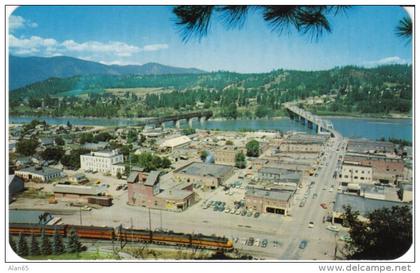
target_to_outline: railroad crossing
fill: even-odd
[[[200,123],[204,122],[214,115],[212,111],[195,111],[197,112],[192,112],[181,114],[166,116],[155,118],[150,118],[139,123],[138,122],[138,126],[152,125],[164,127],[166,122],[173,122],[176,128],[180,128],[180,123],[182,120],[186,120],[189,125],[189,127],[192,127],[192,122],[194,118],[198,119]]]
[[[332,123],[330,120],[324,119],[311,113],[311,112],[302,109],[291,103],[285,103],[284,106],[288,114],[291,119],[301,123],[311,129],[315,129],[318,134],[330,134],[334,137],[340,135],[334,128]]]

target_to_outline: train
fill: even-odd
[[[133,242],[148,243],[164,245],[182,246],[186,247],[217,250],[229,251],[233,250],[233,242],[227,238],[216,236],[211,236],[200,234],[191,234],[168,231],[154,231],[143,229],[124,228],[121,225],[115,228],[111,227],[90,226],[78,225],[47,225],[35,224],[9,223],[9,235],[31,235],[40,236],[43,231],[45,235],[51,236],[57,233],[64,237],[68,237],[73,230],[77,233],[78,237],[83,239],[106,240],[115,240],[127,242]]]

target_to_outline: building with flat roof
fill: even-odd
[[[165,149],[169,149],[172,151],[175,149],[188,146],[192,141],[191,140],[188,136],[183,136],[180,136],[173,138],[168,139],[164,141],[160,144],[160,148]]]
[[[365,154],[370,153],[370,154],[377,153],[383,153],[394,154],[395,152],[395,144],[391,143],[392,142],[380,141],[375,141],[364,139],[350,139],[347,144],[347,151],[349,152]]]
[[[43,211],[29,210],[18,210],[12,209],[14,210],[9,210],[9,223],[12,224],[48,224],[53,218],[53,216],[49,213]]]
[[[62,201],[74,202],[100,204],[106,206],[112,206],[112,197],[106,195],[107,188],[105,185],[97,186],[74,185],[58,184],[53,187],[53,192],[56,199]],[[102,201],[97,201],[96,199],[100,200]]]
[[[301,181],[302,176],[302,172],[272,167],[263,167],[257,172],[257,177],[259,181],[269,181],[274,183],[287,182],[293,183],[297,185],[299,185]]]
[[[372,168],[371,166],[363,164],[359,162],[344,161],[341,168],[341,172],[339,175],[339,180],[342,186],[346,186],[349,184],[372,183],[374,182],[372,172],[373,174]]]
[[[115,176],[117,176],[118,173],[123,174],[125,170],[123,155],[119,154],[117,150],[111,151],[91,152],[88,154],[80,155],[81,169],[84,171],[94,171]]]
[[[333,208],[333,212],[332,219],[333,223],[342,223],[343,219],[344,209],[345,206],[350,206],[353,211],[358,211],[360,214],[360,220],[367,221],[368,214],[378,209],[387,208],[391,208],[395,206],[409,206],[411,209],[411,205],[401,202],[376,199],[367,198],[356,195],[349,194],[337,193],[335,202]]]
[[[176,211],[182,211],[186,209],[195,202],[195,195],[190,185],[184,185],[181,187],[175,187],[163,190],[160,186],[160,172],[156,171],[153,171],[148,174],[141,172],[132,172],[127,180],[128,186],[128,205],[134,205],[157,209],[162,209]]]
[[[217,164],[222,164],[226,165],[235,166],[236,162],[235,158],[237,154],[241,152],[245,155],[246,155],[246,148],[241,148],[234,146],[224,146],[214,150],[214,156],[216,165]]]
[[[354,164],[358,164],[366,166],[370,166],[372,169],[372,179],[387,184],[392,183],[396,183],[398,179],[402,178],[404,174],[404,161],[400,158],[388,157],[383,155],[363,154],[347,153],[344,158],[344,162],[351,162]]]
[[[57,169],[49,167],[36,167],[32,166],[34,167],[30,167],[15,171],[15,175],[21,178],[25,181],[43,182],[45,183],[55,178],[58,178],[63,176],[63,172],[59,169]]]
[[[267,190],[261,189],[251,188],[246,191],[245,196],[245,204],[246,208],[256,211],[260,213],[270,213],[288,215],[288,211],[290,207],[294,192],[288,191]]]
[[[176,181],[190,182],[194,184],[199,185],[206,189],[215,189],[229,178],[233,173],[234,168],[232,166],[217,164],[206,163],[196,162],[192,162],[183,167],[179,168],[173,172],[173,176]]]

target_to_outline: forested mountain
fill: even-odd
[[[124,66],[116,65],[106,65],[99,63],[65,56],[51,57],[21,57],[9,55],[9,89],[13,90],[35,82],[42,81],[52,77],[56,77],[61,78],[79,75],[83,76],[88,75],[126,75],[130,74],[134,75],[165,74],[173,74],[202,73],[203,71],[193,68],[182,68],[162,65],[157,63],[149,63],[142,65],[128,65]]]
[[[269,73],[253,74],[243,74],[228,72],[218,72],[198,74],[125,76],[77,76],[63,79],[53,78],[24,87],[10,93],[10,104],[12,108],[22,104],[25,98],[29,98],[33,102],[32,106],[40,105],[39,100],[46,96],[59,97],[68,94],[73,90],[83,90],[87,93],[91,93],[88,99],[90,105],[95,105],[100,101],[104,104],[116,105],[124,104],[125,111],[120,111],[120,115],[135,116],[143,116],[157,109],[163,109],[169,112],[183,111],[204,108],[216,110],[217,115],[234,118],[238,116],[259,117],[274,115],[278,114],[281,109],[281,103],[311,97],[323,97],[324,102],[316,106],[307,106],[316,112],[381,113],[387,114],[391,112],[410,113],[412,97],[412,65],[388,65],[375,68],[365,68],[350,66],[322,71],[309,71],[277,70]],[[107,88],[125,88],[129,94],[131,88],[140,87],[164,88],[167,92],[157,94],[149,93],[141,97],[135,95],[118,97],[103,91]],[[93,115],[90,110],[87,115]],[[139,105],[145,106],[140,110]],[[52,102],[51,98],[45,101]]]

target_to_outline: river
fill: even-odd
[[[412,119],[374,119],[339,117],[328,117],[332,122],[335,129],[341,133],[344,137],[359,138],[378,139],[382,137],[402,139],[412,141]],[[302,125],[287,118],[280,118],[276,119],[241,120],[209,120],[201,124],[195,120],[193,122],[193,127],[203,129],[236,130],[246,129],[257,130],[267,130],[294,131],[298,131],[310,133],[316,133]],[[134,125],[139,121],[135,119],[115,118],[110,119],[100,118],[52,117],[40,116],[42,117],[19,117],[9,116],[9,123],[28,123],[34,119],[44,120],[49,124],[66,124],[68,121],[74,125],[121,126]],[[188,126],[185,122],[180,126]],[[168,124],[168,128],[173,125]]]

